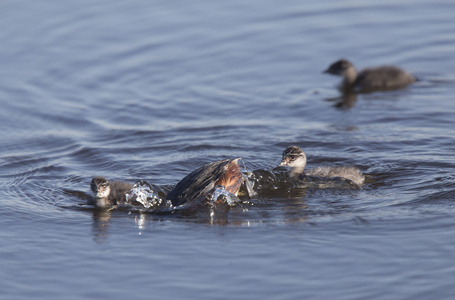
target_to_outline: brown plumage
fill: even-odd
[[[341,87],[345,89],[353,89],[366,92],[371,91],[375,91],[395,89],[404,87],[416,81],[415,77],[407,72],[395,66],[383,66],[372,68],[368,68],[363,70],[358,73],[353,64],[345,59],[341,59],[330,65],[328,69],[323,72],[344,77],[343,78],[342,85]]]
[[[243,181],[243,177],[238,164],[238,159],[226,159],[207,164],[195,170],[181,180],[168,194],[166,199],[171,201],[173,206],[178,206],[198,198],[206,197],[218,186],[222,186],[229,192],[235,195],[237,195]]]

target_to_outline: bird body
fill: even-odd
[[[97,207],[107,207],[123,203],[126,201],[126,193],[132,189],[133,185],[123,182],[113,181],[109,182],[106,178],[98,176],[92,179],[91,184],[91,190],[93,194],[92,198],[88,200],[87,204],[91,205],[95,205]]]
[[[306,156],[302,149],[296,146],[289,146],[283,151],[282,156],[282,160],[279,166],[285,166],[289,167],[289,177],[299,177],[302,175],[306,175],[324,177],[329,178],[336,177],[340,177],[348,179],[352,181],[358,185],[362,185],[365,179],[363,175],[359,169],[355,167],[351,166],[322,166],[311,169],[305,172],[305,168],[307,161]]]
[[[406,86],[416,81],[415,77],[407,72],[395,66],[383,66],[372,68],[368,68],[358,72],[352,63],[345,59],[342,59],[330,65],[328,69],[323,72],[326,73],[343,77],[342,85],[341,87],[345,89],[353,89],[366,92],[370,91],[387,90],[401,88]]]

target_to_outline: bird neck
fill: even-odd
[[[302,167],[296,167],[290,168],[289,172],[289,176],[292,177],[297,177],[304,172],[304,166]]]
[[[95,200],[97,208],[98,207],[107,207],[113,204],[108,198],[108,196],[106,196],[102,198],[96,198]]]
[[[353,66],[349,68],[343,73],[343,81],[344,85],[353,85],[357,77],[357,72],[354,66]]]
[[[304,171],[306,164],[306,158],[304,155],[302,158],[301,156],[289,170],[289,176],[292,177],[296,177],[304,173]]]

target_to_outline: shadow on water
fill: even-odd
[[[401,95],[400,93],[392,93],[399,91],[405,91],[410,89],[410,87],[397,88],[393,89],[384,89],[376,90],[372,89],[368,90],[356,90],[352,88],[346,87],[339,87],[340,95],[335,97],[326,98],[325,100],[329,102],[333,103],[333,107],[343,110],[346,109],[350,109],[356,106],[358,102],[358,98],[361,96],[368,96],[368,99],[374,100],[375,99],[382,101],[389,98],[394,99]]]
[[[357,93],[352,89],[343,89],[345,90],[340,90],[341,94],[341,95],[336,97],[326,98],[325,100],[332,103],[335,108],[342,109],[349,109],[354,107],[357,101]]]
[[[98,243],[108,243],[111,233],[111,224],[117,219],[125,219],[125,217],[132,221],[140,234],[150,226],[152,226],[158,222],[170,221],[177,222],[186,222],[198,224],[202,224],[224,226],[230,225],[235,226],[241,226],[245,225],[247,221],[243,218],[239,218],[239,214],[246,213],[253,204],[246,202],[244,203],[239,203],[232,207],[225,204],[211,206],[201,203],[195,203],[173,210],[160,210],[131,208],[126,206],[118,207],[109,210],[94,208],[84,207],[83,210],[92,213],[92,232],[94,240]]]

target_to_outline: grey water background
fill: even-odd
[[[0,2],[0,241],[0,299],[160,299],[165,298],[219,299],[453,299],[455,272],[455,96],[455,2],[451,1],[218,1],[20,1]],[[120,210],[101,212],[85,205],[91,178],[96,175],[129,182],[144,179],[159,185],[173,185],[191,171],[213,160],[242,157],[249,170],[269,170],[279,163],[281,151],[293,143],[306,150],[309,167],[326,164],[357,166],[369,176],[369,181],[361,190],[313,189],[272,193],[215,216],[203,211],[179,211],[173,214],[142,213]],[[320,73],[332,62],[345,56],[359,68],[394,63],[416,75],[420,81],[404,90],[359,95],[344,102],[336,88],[339,79]]]

